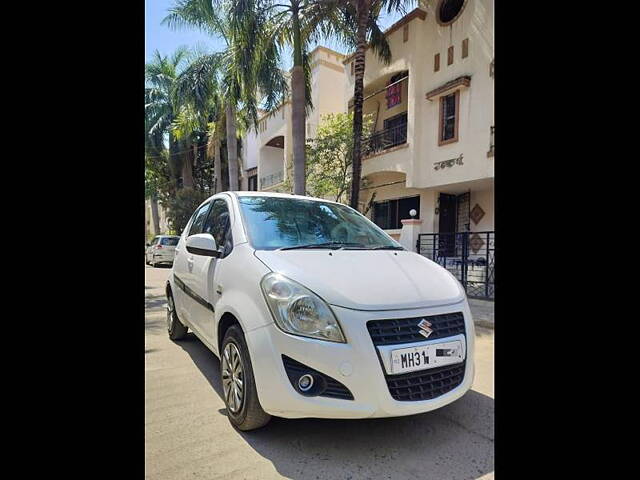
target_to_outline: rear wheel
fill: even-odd
[[[221,350],[221,373],[224,399],[227,409],[228,418],[233,425],[240,430],[245,431],[257,429],[267,424],[271,417],[261,407],[257,394],[250,357],[243,332],[238,325],[233,325],[227,331],[224,337]]]
[[[183,338],[187,332],[187,328],[179,320],[177,314],[173,297],[171,292],[169,291],[167,295],[167,325],[169,337],[172,340],[179,340]]]

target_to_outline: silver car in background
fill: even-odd
[[[175,253],[175,249],[180,237],[171,235],[159,235],[154,238],[152,242],[147,244],[145,256],[145,264],[155,267],[162,263],[173,264]]]

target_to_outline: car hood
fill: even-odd
[[[419,308],[457,303],[464,299],[464,293],[458,281],[446,270],[430,260],[416,253],[404,251],[340,250],[256,250],[255,255],[272,270],[300,283],[310,289],[332,305],[359,310],[385,310]]]

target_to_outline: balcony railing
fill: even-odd
[[[375,133],[362,141],[362,150],[363,156],[368,156],[388,149],[406,143],[407,139],[407,124],[405,123]]]
[[[270,187],[277,184],[282,182],[284,178],[283,171],[280,171],[273,174],[261,177],[260,182],[260,187],[261,189]]]

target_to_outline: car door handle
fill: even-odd
[[[221,284],[218,284],[216,289],[216,293],[221,294],[222,294],[223,288]]]

